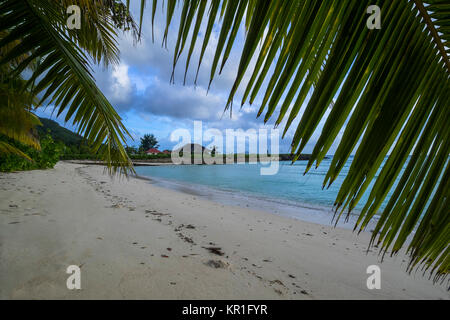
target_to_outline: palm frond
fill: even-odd
[[[132,164],[125,151],[122,144],[129,133],[123,125],[120,117],[96,85],[90,72],[86,54],[72,42],[66,32],[64,10],[59,2],[47,0],[26,0],[22,1],[2,0],[0,4],[0,30],[9,32],[6,36],[0,40],[0,48],[18,42],[6,55],[1,57],[0,65],[9,64],[20,56],[30,55],[19,64],[9,76],[13,78],[19,76],[23,70],[27,69],[32,61],[40,58],[40,63],[27,81],[33,95],[42,94],[41,100],[53,104],[58,111],[57,116],[66,111],[65,121],[73,120],[73,124],[78,127],[78,132],[84,135],[91,144],[94,150],[100,150],[101,155],[111,172],[119,171],[125,173],[132,169]]]
[[[80,7],[82,15],[81,29],[66,30],[70,39],[89,54],[93,59],[95,63],[99,64],[103,61],[105,68],[110,64],[118,64],[120,53],[117,40],[118,36],[118,30],[132,31],[136,41],[138,34],[137,26],[132,17],[127,10],[125,5],[117,0],[61,0],[61,9],[64,10],[72,5],[76,5]]]
[[[17,148],[8,143],[4,141],[0,141],[0,154],[4,155],[13,154],[23,158],[29,161],[33,161],[29,156]]]
[[[342,130],[344,135],[339,143],[324,181],[324,187],[333,183],[352,153],[354,158],[335,202],[336,223],[346,209],[348,217],[366,191],[370,194],[354,228],[362,232],[376,213],[381,215],[372,237],[372,244],[379,243],[384,254],[390,249],[393,255],[405,244],[408,235],[415,234],[409,245],[411,256],[410,268],[423,264],[438,279],[448,274],[450,266],[449,247],[450,232],[448,162],[450,136],[450,91],[449,40],[450,10],[446,0],[389,1],[385,0],[363,1],[321,1],[309,0],[287,1],[249,0],[211,1],[199,62],[199,67],[214,24],[219,24],[219,38],[210,74],[210,85],[216,75],[221,60],[219,71],[224,67],[239,25],[246,24],[246,36],[235,81],[231,89],[225,109],[231,109],[238,87],[243,84],[245,88],[242,104],[254,102],[257,95],[263,93],[258,115],[264,114],[265,123],[278,113],[275,124],[279,125],[287,118],[283,129],[284,135],[293,127],[292,152],[297,160],[321,122],[325,120],[306,170],[321,163]],[[199,33],[198,24],[205,12],[199,9],[199,1],[184,0],[180,16],[179,32],[174,54],[174,69],[183,50],[189,31],[193,30],[188,62]],[[369,17],[366,11],[369,4],[381,7],[382,29],[368,29],[366,22]],[[169,0],[165,3],[167,15],[164,37],[167,46],[167,33],[174,14],[176,0]],[[379,213],[381,205],[392,189],[393,193],[386,208]],[[256,64],[254,70],[247,70],[251,60],[256,54]],[[252,75],[247,83],[241,83],[247,71]],[[268,71],[271,65],[275,69],[271,75]],[[153,0],[153,13],[158,2]],[[264,79],[269,82],[263,91]],[[262,43],[261,49],[257,51],[257,43]],[[401,180],[395,186],[397,176]],[[374,187],[368,188],[374,179]],[[331,105],[331,111],[324,116]]]
[[[21,143],[35,148],[39,150],[40,146],[35,126],[42,124],[39,120],[31,111],[34,106],[37,105],[37,100],[30,91],[25,88],[25,81],[19,77],[11,79],[6,79],[3,75],[0,78],[0,134],[4,135]],[[5,146],[4,151],[14,150],[15,148],[11,146],[8,150]],[[3,70],[8,70],[8,68],[3,68]],[[18,154],[15,150],[13,153]]]

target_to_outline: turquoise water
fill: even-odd
[[[322,189],[322,183],[332,159],[325,159],[317,169],[312,168],[307,174],[303,176],[307,161],[298,161],[293,165],[288,161],[281,161],[278,173],[274,175],[260,175],[261,164],[200,165],[135,167],[139,175],[156,178],[160,178],[170,181],[177,181],[194,188],[198,186],[208,186],[218,190],[236,192],[242,195],[262,198],[284,200],[290,203],[308,204],[331,209],[338,193],[339,188],[351,164],[351,159],[347,162],[336,181],[327,189]],[[366,192],[356,207],[356,211],[361,210],[370,192]],[[386,206],[386,200],[382,207]]]

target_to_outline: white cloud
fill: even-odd
[[[113,81],[112,86],[110,91],[112,95],[112,102],[124,102],[128,100],[132,90],[131,83],[128,73],[128,65],[122,63],[122,64],[114,67],[112,71],[112,75]]]

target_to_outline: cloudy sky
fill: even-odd
[[[211,67],[219,33],[216,25],[214,29],[201,66],[197,86],[193,85],[202,43],[202,36],[207,24],[204,20],[191,61],[185,86],[183,82],[188,47],[184,50],[175,70],[175,84],[170,84],[172,70],[173,56],[178,30],[179,14],[175,13],[169,33],[167,50],[161,46],[165,20],[161,8],[158,7],[155,24],[155,43],[152,42],[151,17],[149,8],[145,9],[142,40],[135,44],[130,34],[121,34],[119,41],[121,64],[104,69],[100,66],[94,68],[96,83],[119,113],[133,138],[126,143],[138,146],[140,138],[147,133],[153,133],[159,140],[161,149],[170,149],[177,143],[169,140],[171,133],[176,129],[186,129],[193,132],[193,121],[202,121],[204,130],[210,128],[216,128],[225,133],[225,129],[240,129],[244,130],[264,128],[273,129],[274,118],[264,126],[263,119],[255,117],[262,97],[258,96],[253,105],[246,104],[242,109],[238,109],[244,88],[242,84],[235,98],[233,112],[231,118],[229,112],[224,114],[224,108],[238,68],[240,50],[243,46],[245,34],[243,28],[238,34],[237,39],[226,65],[220,75],[216,75],[208,93],[207,90]],[[290,129],[285,138],[279,141],[281,152],[288,152],[294,130]],[[72,130],[71,124],[64,124],[62,120],[51,116],[52,107],[38,112],[38,116],[51,117]],[[318,138],[318,130],[304,151],[306,153],[311,152],[314,141]],[[131,9],[138,18],[138,7]],[[251,76],[248,71],[243,82]],[[299,119],[291,126],[295,129]],[[334,146],[329,152],[334,153]],[[252,70],[251,64],[248,70]]]

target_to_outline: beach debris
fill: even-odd
[[[163,254],[163,255],[160,256],[164,258],[169,258],[169,256]]]
[[[191,244],[195,245],[195,244],[192,238],[186,236],[181,233],[178,233],[178,236],[184,241]]]
[[[170,282],[171,285],[176,285],[176,282]]]
[[[294,279],[296,278],[294,275],[290,274],[287,275],[291,278],[295,278]]]
[[[111,208],[122,208],[123,207],[122,204],[118,203],[113,205],[112,204]]]
[[[168,251],[172,251],[172,248],[167,248]]]
[[[104,239],[102,237],[98,237],[95,239],[102,240]]]
[[[219,268],[226,268],[230,265],[229,264],[220,260],[209,260],[204,264],[210,267],[218,269]]]
[[[211,253],[221,256],[225,255],[223,254],[225,253],[220,250],[223,250],[219,247],[202,247],[207,250]]]
[[[180,225],[173,230],[176,232],[180,231],[184,228],[189,229],[195,229],[195,226],[191,224],[186,225],[182,224]]]
[[[283,295],[282,291],[278,289],[274,288],[274,290],[277,294],[282,295]]]
[[[285,287],[285,286],[282,281],[281,281],[277,279],[270,281],[270,283],[271,285],[276,284],[280,285],[284,287]]]
[[[145,210],[145,213],[147,213],[151,214],[155,216],[166,216],[170,214],[166,214],[158,212],[154,210]]]
[[[307,291],[303,290],[300,291],[302,294],[309,295],[309,293]]]
[[[268,259],[265,259],[261,261],[265,262],[272,262],[272,260]]]
[[[138,242],[134,242],[131,244],[135,245],[139,243]]]
[[[141,249],[146,249],[147,247],[146,246],[142,246]]]
[[[14,208],[18,208],[18,205],[14,204],[10,204],[9,207]]]

